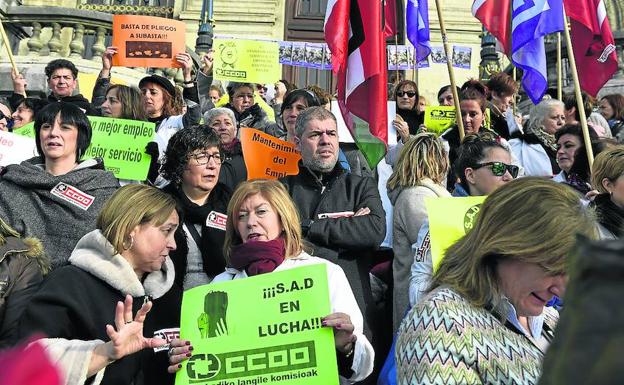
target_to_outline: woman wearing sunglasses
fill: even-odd
[[[393,121],[393,125],[397,132],[402,143],[406,143],[410,135],[415,135],[421,125],[424,121],[424,114],[418,111],[418,105],[419,94],[417,84],[410,80],[402,80],[397,86],[395,90],[396,111],[397,117]]]
[[[496,141],[496,137],[490,132],[467,136],[458,150],[458,158],[455,165],[455,173],[460,182],[456,184],[452,195],[456,197],[489,195],[502,186],[508,183],[517,177],[520,167],[511,164],[511,156],[510,151]],[[411,269],[411,275],[409,287],[409,295],[410,305],[414,306],[424,294],[430,285],[433,270],[430,245],[429,222],[427,219],[420,229],[416,243],[417,249]]]

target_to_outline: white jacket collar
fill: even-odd
[[[82,237],[76,246],[69,259],[70,264],[88,272],[107,283],[124,294],[129,294],[134,297],[138,297],[147,295],[153,298],[160,298],[172,287],[174,280],[174,270],[172,262],[168,256],[161,270],[149,273],[142,284],[128,261],[119,254],[115,253],[114,248],[103,235],[100,230],[95,230]]]

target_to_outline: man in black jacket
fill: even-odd
[[[78,68],[71,62],[64,59],[55,59],[48,63],[45,69],[46,76],[50,93],[47,99],[50,102],[57,102],[61,101],[73,104],[77,106],[87,114],[90,115],[96,114],[88,100],[80,94],[73,95],[77,85]],[[19,105],[24,98],[26,93],[24,80],[20,75],[16,75],[16,80],[14,80],[14,92],[10,98],[10,104],[15,108]]]
[[[288,176],[282,179],[299,210],[304,234],[313,247],[313,255],[327,259],[341,266],[348,279],[358,303],[366,319],[368,315],[368,305],[372,304],[369,275],[371,251],[376,250],[385,237],[385,216],[375,179],[368,177],[363,177],[346,173],[337,161],[339,149],[337,126],[336,119],[332,113],[322,107],[311,107],[300,114],[296,123],[296,142],[301,152],[302,160],[299,174],[295,176]],[[369,330],[365,321],[365,333]]]

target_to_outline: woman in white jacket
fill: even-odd
[[[441,140],[431,133],[421,133],[410,139],[401,151],[397,164],[387,184],[388,195],[394,207],[393,214],[393,248],[394,252],[393,269],[394,290],[393,295],[393,331],[396,332],[409,306],[408,290],[409,286],[410,269],[414,259],[411,245],[416,243],[419,231],[423,223],[427,218],[425,203],[426,197],[447,197],[451,195],[444,187],[449,167],[448,156]]]
[[[311,264],[323,264],[327,265],[330,301],[332,313],[323,318],[322,325],[333,328],[339,375],[350,382],[362,381],[371,373],[373,368],[374,352],[369,342],[363,333],[363,317],[344,273],[339,266],[324,259],[311,256],[304,251],[299,217],[295,206],[283,185],[277,181],[263,180],[252,180],[241,183],[233,195],[228,207],[224,251],[229,264],[225,272],[214,278],[213,282],[217,282],[280,271]],[[180,369],[179,363],[185,360],[192,349],[191,343],[185,340],[175,340],[171,343],[169,372],[174,372]]]

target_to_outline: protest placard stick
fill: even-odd
[[[577,111],[579,112],[585,147],[586,149],[589,166],[591,171],[593,165],[594,157],[590,139],[588,125],[582,98],[580,84],[571,40],[570,33],[568,27],[567,16],[563,8],[563,13],[565,24],[564,32],[567,49],[567,52],[574,83],[575,96],[577,103]]]
[[[397,85],[400,81],[399,70],[398,49],[398,32],[395,36],[395,49],[396,67],[396,79]]]
[[[465,135],[461,113],[459,98],[452,63],[452,57],[449,46],[442,12],[440,0],[436,0],[436,8],[440,25],[440,30],[446,58],[447,67],[451,85],[451,90],[453,95],[455,108],[456,108],[456,118],[461,142]]]
[[[8,55],[12,68],[15,73],[19,72],[16,65],[11,49],[10,41],[9,40],[7,35],[6,34],[2,21],[0,21],[0,33]]]
[[[518,94],[517,93],[513,96],[514,98],[514,102],[512,106],[512,113],[515,115],[517,111],[517,102],[516,104],[517,99],[516,98]],[[512,78],[514,83],[517,84],[517,68],[512,64],[513,68],[512,73]]]
[[[562,45],[561,38],[561,34],[559,31],[557,34],[557,48],[556,46],[557,54],[557,60],[556,64],[557,76],[557,96],[558,100],[562,100],[562,96],[563,92],[562,87],[562,60],[561,43]]]

